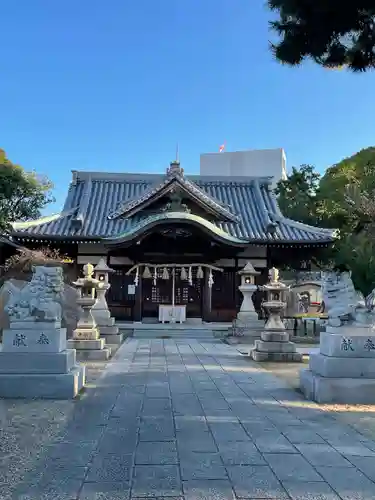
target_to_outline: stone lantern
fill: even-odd
[[[267,298],[262,305],[268,314],[268,318],[261,335],[261,339],[255,341],[255,348],[250,351],[249,355],[256,361],[274,361],[289,362],[293,361],[298,362],[302,362],[302,355],[296,351],[296,347],[294,343],[289,341],[289,334],[286,329],[281,317],[286,307],[287,294],[289,293],[289,288],[283,283],[279,281],[279,272],[276,268],[272,268],[269,273],[269,282],[260,288],[266,292]]]
[[[102,310],[108,310],[108,307],[106,299],[106,294],[110,287],[109,278],[109,274],[115,272],[106,263],[102,257],[94,268],[94,277],[101,283],[101,287],[97,289],[97,298],[96,302],[93,307],[93,314],[94,314]]]
[[[246,323],[250,321],[258,320],[258,315],[255,310],[252,298],[253,293],[256,291],[257,287],[255,284],[255,277],[260,274],[260,273],[255,270],[250,261],[248,261],[244,268],[238,272],[241,278],[241,283],[239,289],[243,295],[243,299],[240,310],[237,316],[237,319],[242,322]]]
[[[283,331],[285,330],[285,326],[281,318],[281,316],[287,305],[287,295],[289,292],[289,287],[279,281],[279,272],[275,267],[269,270],[269,283],[263,286],[262,290],[266,292],[266,301],[262,304],[268,315],[268,319],[265,326],[265,330],[269,330],[276,331],[276,330]]]
[[[92,309],[92,314],[97,324],[100,334],[100,336],[105,338],[108,344],[114,344],[118,345],[122,343],[123,338],[123,334],[119,332],[119,328],[115,324],[115,319],[111,316],[106,299],[106,295],[111,286],[109,282],[109,275],[115,272],[109,267],[102,257],[94,269],[94,276],[99,281],[101,286],[97,290],[97,299]]]
[[[77,299],[77,304],[81,306],[83,311],[77,325],[77,338],[87,339],[88,338],[92,338],[91,330],[95,330],[96,325],[91,313],[91,310],[96,300],[96,291],[100,285],[99,281],[92,277],[93,273],[93,266],[90,264],[86,264],[83,269],[84,273],[84,278],[79,278],[73,284],[77,289],[79,295]]]
[[[263,327],[263,321],[259,320],[253,304],[252,296],[257,287],[255,284],[255,277],[261,273],[256,271],[250,262],[247,262],[244,268],[238,272],[241,278],[241,282],[239,288],[243,296],[243,300],[235,322],[234,321],[235,333],[232,342],[237,342],[239,337],[251,337],[250,340],[260,337],[260,332]]]
[[[109,358],[111,352],[110,348],[105,346],[105,340],[99,338],[99,331],[95,320],[92,314],[92,309],[96,301],[96,297],[97,291],[101,289],[102,285],[98,279],[93,278],[94,268],[91,264],[86,264],[83,269],[84,273],[84,277],[78,279],[73,284],[78,290],[79,296],[76,303],[81,307],[81,314],[76,328],[73,333],[73,338],[68,340],[68,347],[76,350],[77,359],[82,360],[105,360]]]

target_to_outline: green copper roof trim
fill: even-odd
[[[39,219],[26,221],[16,222],[11,222],[11,226],[15,231],[25,229],[31,228],[35,226],[49,223],[72,214],[76,211],[76,208],[67,211],[53,214],[48,216],[40,217]]]
[[[190,222],[199,226],[203,227],[219,238],[228,242],[239,245],[246,245],[247,240],[238,238],[229,234],[209,221],[200,216],[185,212],[168,212],[166,213],[158,214],[147,217],[137,224],[132,227],[129,231],[118,235],[115,237],[103,238],[102,242],[112,242],[114,243],[131,239],[137,235],[137,233],[143,232],[148,226],[169,221],[182,222]]]
[[[36,220],[27,221],[21,222],[15,222],[11,223],[14,230],[27,229],[34,226],[52,222],[58,219],[63,215],[59,213],[48,216],[42,217]]]

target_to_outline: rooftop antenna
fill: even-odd
[[[184,169],[181,168],[179,158],[179,146],[177,142],[176,147],[176,153],[175,160],[170,163],[170,165],[167,170],[167,174],[168,176],[175,175],[183,176],[184,174]]]

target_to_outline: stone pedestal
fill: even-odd
[[[252,299],[252,295],[256,289],[256,286],[252,285],[244,285],[239,287],[239,289],[243,294],[244,298],[242,303],[241,308],[237,315],[236,327],[240,328],[243,332],[243,336],[255,338],[260,338],[260,334],[264,327],[264,321],[258,319],[258,315],[255,310]]]
[[[296,347],[294,343],[289,341],[289,334],[284,331],[272,331],[268,330],[261,333],[261,339],[255,341],[255,348],[250,353],[251,357],[256,361],[260,362],[264,361],[279,362],[302,362],[302,355],[296,351]]]
[[[238,340],[242,339],[242,341],[246,340],[246,342],[253,342],[258,339],[260,339],[262,329],[264,328],[264,322],[257,317],[253,318],[247,316],[246,318],[241,317],[237,317],[236,323],[235,327],[240,333]],[[233,337],[234,339],[237,337]]]
[[[310,355],[309,369],[302,370],[300,374],[300,387],[306,398],[321,403],[356,404],[375,404],[375,338],[374,331],[367,326],[357,326],[327,327],[327,331],[320,335],[320,352]]]
[[[97,300],[92,309],[92,315],[95,321],[101,337],[104,338],[106,343],[109,344],[120,345],[123,340],[123,335],[115,324],[115,319],[111,316],[106,300],[105,295],[109,286],[109,284],[98,290],[97,291]]]
[[[255,284],[255,276],[259,275],[260,273],[256,271],[250,262],[247,262],[244,268],[237,273],[241,276],[241,282],[239,289],[243,296],[243,300],[236,319],[236,325],[242,332],[242,336],[245,337],[259,338],[264,325],[263,321],[258,319],[258,315],[254,307],[252,297],[257,288]]]
[[[245,284],[239,286],[239,290],[240,290],[243,296],[243,300],[238,315],[238,317],[242,316],[243,318],[250,317],[257,317],[257,316],[252,299],[252,295],[256,290],[256,286],[252,284]]]
[[[76,351],[65,348],[67,344],[66,335],[66,329],[61,328],[59,322],[18,321],[11,323],[11,328],[4,330],[2,347],[0,353],[0,397],[7,398],[24,398],[31,399],[38,398],[61,399],[70,399],[76,397],[84,385],[85,381],[85,367],[76,363]]]
[[[269,316],[264,327],[265,331],[274,332],[272,331],[279,332],[285,332],[285,326],[281,318],[281,314],[284,308],[284,303],[279,302],[273,302],[265,302],[263,305],[268,308],[269,312]]]
[[[62,267],[58,266],[34,266],[31,280],[21,289],[10,287],[10,299],[4,310],[9,316],[10,328],[3,331],[3,341],[0,353],[0,397],[9,398],[24,398],[33,399],[37,398],[66,399],[74,398],[85,384],[85,367],[76,364],[75,351],[66,350],[66,329],[61,328],[62,308],[61,310],[62,293],[64,288]]]
[[[99,332],[93,319],[92,321],[92,325],[86,325],[84,326],[78,322],[77,328],[73,333],[73,338],[67,341],[69,348],[76,350],[77,359],[81,361],[103,361],[108,360],[111,354],[111,347],[106,346],[105,339],[99,337]]]

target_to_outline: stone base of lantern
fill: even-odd
[[[103,339],[105,339],[106,344],[118,345],[118,346],[122,344],[124,340],[124,333],[119,331],[117,327],[105,327],[104,332],[101,328],[100,334]],[[117,333],[116,331],[117,328]]]
[[[289,341],[289,333],[277,331],[276,332],[266,331],[261,332],[261,339],[255,341],[255,348],[250,351],[249,356],[255,361],[262,362],[266,361],[281,362],[302,362],[302,354],[296,352],[296,347],[294,343]]]
[[[69,349],[75,349],[77,358],[80,361],[104,361],[109,359],[111,354],[111,348],[105,344],[105,339],[101,338],[102,339],[89,339],[85,340],[77,339],[69,339],[67,342]]]
[[[253,350],[251,354],[252,359],[257,362],[282,362],[286,363],[291,362],[302,362],[302,355],[296,352],[294,353],[278,353],[262,352]]]
[[[67,341],[68,347],[76,350],[76,356],[79,361],[104,361],[108,360],[111,354],[111,347],[106,346],[105,339],[99,337],[99,332],[96,326],[94,326],[89,328],[79,327],[73,332],[73,338]]]
[[[261,335],[261,333],[264,328],[264,321],[258,319],[257,313],[253,313],[239,312],[237,316],[236,323],[236,328],[241,331],[241,336],[246,337],[252,340],[259,339]]]
[[[265,331],[282,331],[282,333],[285,329],[285,326],[283,322],[280,317],[281,316],[271,315],[264,326]]]
[[[122,344],[124,335],[115,324],[115,318],[110,316],[110,311],[106,309],[97,309],[94,307],[92,311],[92,314],[94,318],[101,337],[105,339],[106,344],[120,345]]]

